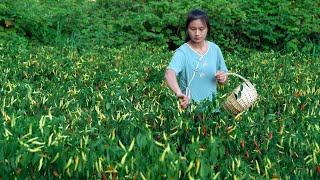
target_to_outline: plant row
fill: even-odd
[[[163,74],[172,55],[165,47],[158,48],[147,44],[142,44],[134,47],[128,46],[120,49],[101,47],[94,47],[80,54],[75,48],[68,46],[61,48],[46,47],[1,46],[0,64],[0,121],[0,179],[24,178],[45,179],[63,179],[67,178],[106,179],[191,179],[195,178],[208,179],[220,179],[227,178],[242,179],[299,178],[304,179],[319,178],[319,151],[319,95],[319,59],[301,55],[270,53],[257,53],[242,59],[237,55],[226,54],[225,59],[230,72],[238,73],[254,83],[259,95],[259,99],[250,110],[236,116],[232,116],[222,108],[221,104],[228,95],[242,81],[231,76],[229,83],[220,88],[216,101],[202,103],[208,110],[198,117],[198,104],[192,104],[191,114],[178,108],[177,100],[167,87],[163,79]],[[220,107],[220,115],[212,116],[211,109]]]

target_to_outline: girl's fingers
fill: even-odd
[[[189,99],[187,96],[184,96],[184,97],[180,99],[180,107],[185,108],[188,106],[190,100]]]
[[[216,76],[223,74],[224,74],[224,71],[219,70],[216,72]]]
[[[218,70],[216,74],[216,79],[219,81],[221,81],[225,79],[226,77],[226,73],[225,75],[224,71],[222,71]]]

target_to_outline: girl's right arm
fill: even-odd
[[[183,94],[178,84],[175,71],[171,69],[168,69],[165,73],[165,78],[167,85],[176,95],[180,100],[180,105],[182,108],[186,108],[188,105],[190,101],[189,97]]]
[[[172,69],[167,69],[167,71],[165,73],[165,78],[167,85],[176,95],[181,94],[182,94],[182,92],[178,84],[175,71]]]

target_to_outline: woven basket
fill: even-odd
[[[232,93],[230,93],[226,100],[223,103],[223,108],[232,114],[238,114],[246,110],[252,106],[257,99],[258,95],[256,90],[254,86],[252,85],[250,81],[237,74],[233,73],[227,73],[227,75],[232,75],[237,77],[243,80],[244,82],[234,89]]]

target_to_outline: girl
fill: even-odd
[[[165,73],[165,78],[167,85],[176,95],[180,101],[180,107],[187,108],[190,102],[196,101],[200,102],[206,99],[212,100],[212,95],[217,95],[217,84],[222,85],[227,82],[228,78],[226,74],[228,71],[220,48],[214,43],[206,40],[207,35],[210,34],[210,29],[209,18],[206,12],[199,9],[195,9],[190,12],[187,18],[185,29],[186,35],[185,43],[176,50]],[[180,82],[178,85],[177,76],[179,76]]]

